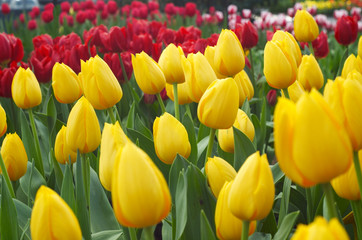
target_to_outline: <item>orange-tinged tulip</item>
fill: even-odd
[[[182,105],[187,104],[193,102],[189,95],[189,87],[186,81],[185,83],[178,84],[177,88],[178,96],[178,101],[179,105]],[[174,96],[173,85],[166,83],[166,93],[169,98],[173,101],[174,101]]]
[[[319,29],[317,24],[315,20],[312,15],[305,10],[297,10],[294,20],[294,30],[296,39],[300,42],[311,42],[317,38],[319,34]]]
[[[62,126],[61,130],[58,133],[56,137],[54,149],[55,157],[58,162],[62,164],[70,163],[69,162],[69,156],[70,158],[72,163],[76,162],[77,156],[77,152],[72,150],[66,143],[66,134],[67,128],[66,126]]]
[[[302,61],[298,69],[298,78],[297,76],[298,81],[302,84],[305,90],[309,91],[313,88],[315,88],[318,90],[322,87],[324,83],[324,79],[323,74],[318,63],[313,55],[304,55],[302,59]]]
[[[244,103],[246,99],[250,100],[253,98],[254,94],[254,89],[249,77],[248,77],[247,73],[243,70],[242,71],[235,75],[234,79],[237,85],[239,92],[239,106],[241,107]]]
[[[6,115],[5,111],[1,105],[0,106],[0,137],[4,135],[5,134],[7,130],[7,126]]]
[[[112,176],[112,199],[114,211],[117,219],[122,226],[141,228],[154,225],[158,223],[169,214],[171,207],[171,198],[168,186],[162,174],[155,165],[148,155],[134,144],[129,141],[118,153],[116,157],[114,169]]]
[[[82,235],[80,227],[78,220],[75,215],[71,209],[67,204],[56,192],[49,188],[45,186],[41,186],[37,192],[31,216],[30,224],[31,236],[33,240],[44,240],[67,239],[82,240]]]
[[[185,55],[184,54],[183,51],[181,47],[177,47],[172,43],[171,43],[163,50],[160,56],[158,63],[164,74],[166,79],[166,82],[170,84],[177,83],[181,83],[185,82],[185,78],[181,62],[181,56]]]

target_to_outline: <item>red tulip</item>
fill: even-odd
[[[67,14],[66,19],[68,26],[73,27],[74,25],[74,20],[73,16],[69,15],[68,16]]]
[[[162,43],[153,43],[152,50],[152,54],[151,54],[153,59],[154,59],[157,63],[159,59],[162,52]]]
[[[81,2],[81,8],[88,9],[93,9],[94,11],[95,7],[94,2],[91,0],[87,0],[83,2]],[[83,8],[82,6],[83,4]]]
[[[86,13],[84,11],[80,10],[79,10],[76,15],[76,20],[78,23],[83,24],[85,22],[86,18]]]
[[[0,33],[0,63],[1,65],[5,65],[11,61],[12,55],[12,50],[11,46],[10,41],[6,33]]]
[[[159,10],[159,4],[155,1],[149,1],[148,3],[148,7],[150,11],[154,11]]]
[[[86,9],[86,13],[85,11],[87,19],[92,22],[92,21],[96,20],[97,16],[96,10],[92,9],[88,9],[87,11]]]
[[[123,84],[125,80],[123,74],[119,57],[121,56],[126,72],[127,77],[129,80],[131,76],[133,71],[131,60],[131,54],[128,52],[124,52],[120,55],[116,53],[106,53],[104,56],[104,60],[109,66],[119,82]]]
[[[81,8],[79,2],[73,2],[72,5],[73,10],[76,12],[78,12]]]
[[[7,3],[3,3],[1,6],[1,10],[4,15],[6,15],[10,13],[10,8],[8,4]]]
[[[35,6],[34,6],[31,11],[31,12],[33,16],[32,18],[31,16],[32,19],[38,17],[40,14],[40,8]],[[30,13],[29,14],[30,16]]]
[[[200,53],[204,54],[205,50],[208,45],[208,43],[206,39],[201,39],[201,38],[197,40],[196,41],[194,44],[194,51],[197,52],[202,52]]]
[[[24,50],[23,45],[21,40],[13,35],[14,34],[9,34],[8,37],[10,42],[11,50],[12,48],[11,62],[15,62],[15,63],[19,62],[23,59],[24,55]]]
[[[44,6],[44,11],[49,11],[47,10],[52,11],[53,11],[54,7],[54,4],[53,3],[49,3]]]
[[[121,12],[123,16],[129,17],[131,9],[129,5],[125,5],[121,8]]]
[[[207,45],[211,46],[215,46],[217,43],[219,36],[220,35],[215,33],[213,34],[208,38],[207,39],[207,43],[208,41]]]
[[[60,5],[62,13],[63,12],[69,13],[70,8],[71,6],[69,2],[67,1],[62,2]]]
[[[109,14],[107,10],[107,8],[104,8],[101,13],[101,19],[104,20],[108,18]]]
[[[110,45],[113,52],[120,52],[125,51],[129,48],[129,44],[127,36],[127,31],[125,27],[121,27],[115,26],[111,28],[109,32],[110,40]]]
[[[24,13],[22,13],[19,15],[19,19],[21,23],[24,23],[25,22],[25,18]]]
[[[314,50],[314,54],[316,58],[323,58],[327,56],[329,52],[328,38],[327,34],[323,31],[321,31],[318,37],[312,43],[313,48]]]
[[[68,50],[65,52],[65,56],[63,62],[71,68],[72,68],[72,70],[78,74],[81,70],[80,60],[86,61],[92,56],[93,58],[96,54],[96,50],[95,46],[88,48],[88,45],[84,44],[77,44],[70,49],[72,50]],[[92,55],[90,57],[89,51]]]
[[[132,26],[133,33],[136,35],[148,33],[148,26],[149,22],[147,20],[139,19],[133,19],[131,24],[130,22],[128,25],[128,26]]]
[[[158,21],[151,21],[150,23],[149,21],[148,27],[148,31],[151,35],[154,40],[158,39],[157,38],[157,36],[161,28],[164,28],[165,26],[164,24]]]
[[[348,45],[352,43],[356,40],[358,31],[358,26],[357,21],[353,17],[347,16],[341,16],[337,21],[335,31],[335,37],[338,42],[342,45]]]
[[[191,17],[195,16],[197,8],[196,9],[196,4],[192,2],[187,2],[185,5],[185,15]]]
[[[51,36],[47,34],[43,34],[41,35],[35,36],[32,40],[34,48],[34,49],[38,48],[42,45],[47,45],[45,44],[53,45],[53,40]]]
[[[256,28],[250,21],[246,21],[248,22],[241,24],[237,24],[237,25],[234,31],[239,39],[243,48],[250,49],[258,44],[258,33]]]
[[[50,23],[53,19],[54,18],[53,11],[51,10],[47,10],[43,11],[41,15],[41,19],[46,23]]]
[[[37,28],[37,24],[36,20],[32,19],[30,20],[29,20],[28,24],[28,28],[29,30],[33,30]]]
[[[0,70],[0,96],[3,97],[10,98],[12,97],[11,88],[13,78],[18,68],[18,67],[15,62],[14,64],[11,64],[11,66],[2,70]],[[27,68],[27,65],[22,65],[26,68]]]
[[[163,28],[159,30],[156,40],[156,42],[161,42],[167,45],[171,43],[175,43],[176,37],[176,31],[168,28]]]
[[[111,0],[109,1],[108,1],[107,5],[107,9],[109,13],[113,15],[117,12],[118,8],[117,3],[115,1]]]
[[[177,10],[174,4],[172,3],[167,3],[165,6],[165,7],[164,11],[167,15],[172,16],[176,15]]]
[[[152,38],[150,34],[143,34],[139,35],[133,35],[133,38],[131,44],[132,53],[139,53],[143,51],[150,55],[152,54],[153,43]]]
[[[267,94],[266,99],[267,97],[267,101],[270,106],[274,106],[276,104],[277,100],[277,91],[275,89],[271,89]]]
[[[97,11],[102,12],[106,7],[106,5],[104,1],[103,0],[99,0],[96,2],[96,6],[95,7]]]

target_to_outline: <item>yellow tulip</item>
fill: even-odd
[[[303,87],[297,79],[293,84],[288,87],[288,93],[290,98],[293,102],[297,102],[301,96],[302,96],[305,91]],[[284,98],[284,94],[282,91],[282,95]]]
[[[156,117],[153,125],[153,129],[155,150],[157,155],[161,161],[167,164],[172,164],[177,154],[178,154],[186,158],[190,155],[191,150],[191,146],[188,138],[188,134],[185,128],[176,118],[169,114],[170,113],[165,112],[161,117]]]
[[[31,216],[30,224],[31,236],[33,240],[44,240],[67,239],[82,240],[82,235],[80,227],[78,220],[75,215],[71,209],[67,204],[56,192],[49,188],[43,185],[39,189],[37,192]]]
[[[314,239],[323,240],[349,240],[348,234],[344,228],[336,218],[329,221],[329,223],[322,217],[318,216],[312,223],[307,226],[303,224],[299,224],[295,233],[290,240],[316,240]]]
[[[66,139],[66,143],[73,151],[77,151],[78,148],[81,153],[87,153],[96,150],[100,143],[101,139],[101,133],[99,123],[95,112],[92,106],[89,102],[85,97],[81,97],[74,106],[71,111],[68,118],[67,125]]]
[[[81,78],[83,90],[85,96],[89,101],[95,109],[101,110],[109,108],[113,106],[121,100],[123,93],[120,85],[118,81],[110,68],[106,62],[97,55],[94,58],[92,57],[85,62],[81,60],[81,68],[82,76]]]
[[[360,58],[361,60],[362,58],[362,36],[360,36],[358,44],[358,55]]]
[[[187,104],[193,102],[189,95],[189,87],[186,81],[185,83],[178,84],[177,88],[178,96],[178,101],[179,105],[182,105]],[[174,101],[174,96],[173,85],[166,83],[166,93],[169,98],[173,101]]]
[[[227,79],[218,80],[214,81],[208,88],[200,100],[197,111],[198,119],[199,117],[200,122],[209,127],[215,129],[226,129],[231,127],[235,121],[239,105],[239,99],[237,86],[233,78],[225,78]]]
[[[341,75],[343,78],[347,78],[348,74],[353,70],[357,70],[358,72],[362,74],[362,60],[360,56],[357,56],[357,57],[353,54],[351,54],[346,60],[343,66],[343,67]]]
[[[230,210],[228,206],[228,201],[230,189],[232,185],[232,182],[226,182],[221,189],[219,197],[216,204],[215,215],[215,221],[216,231],[217,237],[221,240],[239,240],[243,231],[242,226],[242,221],[233,215]],[[248,235],[253,234],[256,228],[256,221],[252,221],[249,227],[249,231]]]
[[[305,90],[309,91],[313,88],[315,88],[318,90],[322,87],[324,83],[324,79],[323,74],[318,63],[313,55],[304,55],[302,59],[302,61],[298,69],[298,78],[297,76],[298,81],[302,84]]]
[[[295,60],[298,67],[301,63],[302,57],[301,51],[299,45],[293,35],[286,31],[283,31],[279,30],[275,32],[272,38],[273,41],[286,41],[286,43],[288,50],[289,53]]]
[[[223,151],[233,153],[234,151],[234,140],[233,127],[237,128],[238,129],[246,135],[250,140],[251,141],[253,141],[255,133],[254,125],[253,124],[245,112],[240,109],[238,109],[237,117],[236,118],[234,122],[233,126],[228,129],[220,129],[218,132],[218,138],[219,144],[221,148]]]
[[[347,133],[335,114],[319,92],[314,89],[309,93],[304,93],[296,103],[284,98],[280,98],[276,106],[274,114],[274,138],[275,152],[281,169],[288,177],[301,186],[308,187],[320,183],[324,183],[328,182],[337,176],[347,171],[351,164],[352,160],[352,147]]]
[[[204,55],[208,61],[210,65],[213,69],[218,79],[222,79],[228,77],[224,75],[223,75],[217,71],[217,70],[214,63],[215,50],[215,46],[210,46],[208,45],[205,50]]]
[[[128,139],[121,127],[118,121],[114,124],[105,123],[102,134],[100,149],[99,168],[99,177],[102,184],[106,190],[111,191],[112,175],[114,168],[114,164],[116,156],[120,148],[123,148],[126,143],[127,143]]]
[[[247,73],[243,70],[242,71],[235,75],[234,79],[237,85],[239,92],[239,104],[240,108],[244,103],[246,98],[247,99],[250,100],[253,98],[254,94],[254,89],[249,77],[248,77]]]
[[[181,83],[185,82],[185,78],[181,62],[181,55],[182,57],[184,55],[183,51],[181,47],[177,47],[172,43],[171,43],[163,50],[160,56],[158,63],[164,74],[166,79],[166,82],[170,84],[177,83]]]
[[[245,60],[243,48],[239,40],[233,31],[225,29],[223,29],[218,39],[216,46],[215,45],[214,65],[218,72],[222,74],[227,76],[232,77],[241,71],[242,71],[245,65]]]
[[[171,198],[168,186],[162,174],[154,164],[150,157],[133,143],[129,142],[117,153],[115,162],[114,171],[112,175],[112,199],[115,215],[120,224],[124,226],[131,227],[141,228],[154,225],[158,223],[169,214],[171,207]]]
[[[76,162],[77,156],[77,152],[72,150],[66,143],[66,134],[67,128],[66,126],[62,126],[61,130],[58,133],[56,137],[54,149],[55,157],[58,162],[62,164],[70,163],[69,162],[69,156],[70,158],[72,163]]]
[[[358,83],[362,84],[362,74],[355,69],[353,70],[352,71],[348,73],[347,78],[348,79],[354,80],[360,82]]]
[[[205,56],[199,52],[195,54],[189,53],[186,59],[183,55],[181,58],[182,62],[183,70],[185,74],[185,79],[188,85],[189,89],[189,97],[195,102],[199,102],[203,94],[212,82],[217,79],[216,75],[211,66],[208,62]]]
[[[347,172],[335,178],[331,181],[331,183],[337,195],[343,198],[350,200],[361,200],[360,193],[354,162],[353,164],[353,161],[351,166]],[[358,154],[360,165],[362,164],[362,151],[361,149],[358,153]]]
[[[0,137],[4,135],[6,133],[7,129],[6,113],[2,106],[0,104]]]
[[[27,166],[28,158],[22,141],[16,133],[11,133],[6,135],[2,144],[1,153],[2,157],[10,179],[13,181],[20,179],[25,174],[27,170]],[[0,173],[2,173],[1,168]]]
[[[319,34],[319,29],[317,24],[315,20],[312,15],[305,10],[297,10],[294,20],[294,30],[296,39],[300,42],[311,42],[317,38]]]
[[[208,160],[205,165],[205,172],[207,177],[208,183],[215,197],[218,198],[221,189],[224,185],[227,182],[231,181],[235,178],[236,174],[236,172],[234,168],[227,162],[223,159],[219,157],[215,157],[211,158],[208,158]]]
[[[40,87],[38,82],[33,72],[29,68],[25,69],[20,66],[14,76],[11,88],[12,96],[15,103],[19,108],[26,109],[32,108],[39,105],[42,100],[42,96]]]
[[[267,216],[272,208],[274,201],[275,190],[272,173],[266,155],[260,156],[259,152],[256,152],[248,157],[238,172],[231,187],[229,194],[228,205],[233,215],[242,220],[246,220],[250,221],[263,219]]]
[[[343,124],[349,136],[352,143],[353,149],[356,151],[362,149],[362,85],[359,81],[354,80],[350,79],[343,80],[343,78],[338,78],[334,81],[329,80],[326,85],[324,91],[324,95],[332,110],[337,115],[339,119]]]
[[[66,64],[62,63],[61,64],[57,62],[54,66],[52,72],[52,86],[54,93],[54,95],[59,102],[67,104],[75,102],[82,94],[82,89],[79,82],[78,77],[74,71],[69,67]]]
[[[143,92],[147,94],[155,94],[160,93],[165,86],[166,82],[166,79],[164,74],[158,63],[153,60],[148,54],[142,51],[141,53],[137,53],[136,55],[132,55],[132,62],[135,78],[138,85]]]

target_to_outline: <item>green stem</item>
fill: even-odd
[[[353,161],[357,177],[358,183],[361,198],[362,200],[362,177],[361,168],[358,155],[358,151],[356,151],[355,150],[354,155]]]
[[[165,106],[162,99],[159,92],[158,94],[157,92],[156,96],[161,108],[162,112],[162,114],[166,112],[165,107]]]
[[[310,51],[310,55],[311,53],[314,57],[314,50],[312,44],[312,42],[308,42],[309,49]]]
[[[44,177],[44,170],[41,153],[39,141],[35,124],[34,119],[33,113],[32,109],[28,109],[29,113],[29,117],[32,130],[35,143],[36,147],[36,151],[37,157],[35,160],[35,164],[38,170],[39,170],[43,177]]]
[[[216,129],[211,128],[210,131],[209,140],[208,144],[207,151],[205,158],[204,166],[205,166],[207,161],[208,161],[208,159],[211,155],[214,141],[215,133],[216,133]]]
[[[130,91],[131,91],[131,93],[136,101],[139,102],[140,99],[138,95],[130,84],[127,75],[121,55],[119,55],[119,58],[121,65],[123,76],[127,86],[128,86]]]
[[[350,201],[351,207],[353,212],[353,216],[355,220],[355,224],[357,232],[358,238],[354,238],[357,239],[362,239],[362,214],[361,201],[359,200],[357,201]]]
[[[191,111],[190,106],[190,104],[186,104],[184,105],[186,109],[186,112],[189,116],[191,120],[193,120]]]
[[[119,110],[121,109],[120,104],[118,108],[117,107],[115,104],[113,107],[116,113],[116,118],[120,124],[121,122],[121,118],[119,114]]]
[[[250,54],[250,58],[251,72],[251,80],[253,87],[255,94],[256,92],[256,84],[254,72],[254,67],[252,55],[252,49],[249,50]]]
[[[0,153],[0,165],[3,177],[5,178],[6,184],[7,185],[10,192],[12,198],[15,198],[15,195],[12,184],[11,183],[9,176],[2,157]]]
[[[107,109],[108,114],[110,117],[112,124],[115,124],[116,123],[116,119],[113,112],[113,108],[112,107]]]
[[[285,98],[290,99],[289,95],[288,90],[286,87],[285,89],[281,89],[284,94]]]
[[[87,204],[88,208],[90,204],[90,164],[86,157],[86,154],[82,153],[81,156],[82,166],[81,164],[82,168],[83,181],[85,192]]]
[[[137,240],[136,229],[134,228],[128,227],[130,228],[128,228],[131,240]]]
[[[311,223],[313,220],[313,204],[312,197],[311,188],[305,188],[307,203],[307,219],[308,223]]]
[[[146,240],[154,240],[154,228],[153,230],[152,226],[148,227],[143,228],[143,232],[144,238]]]
[[[179,103],[178,98],[177,83],[173,83],[174,98],[174,102],[175,114],[176,119],[180,121]]]
[[[242,233],[241,240],[246,240],[248,239],[249,231],[249,226],[250,222],[246,220],[243,220],[242,223]]]
[[[332,188],[330,184],[331,183],[324,183],[326,184],[322,184],[323,189],[324,189],[327,207],[329,215],[328,217],[329,219],[327,220],[330,220],[334,218],[338,219],[337,209],[336,208],[333,192]]]

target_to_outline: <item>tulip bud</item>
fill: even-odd
[[[181,62],[181,56],[185,55],[184,54],[183,51],[181,47],[177,47],[172,43],[165,48],[161,54],[158,63],[164,74],[166,79],[166,82],[170,84],[177,83],[181,83],[185,82],[185,78]]]
[[[216,66],[217,71],[224,75],[231,77],[240,72],[244,68],[245,64],[245,60],[243,48],[240,42],[235,33],[230,30],[223,29],[218,39],[215,50],[214,62],[215,68]]]
[[[199,52],[195,54],[189,53],[186,59],[183,55],[181,58],[182,62],[183,70],[185,74],[185,79],[189,87],[189,95],[191,99],[195,102],[199,102],[202,96],[208,87],[213,81],[217,79],[216,75],[211,66],[208,62],[205,56]]]
[[[316,239],[323,240],[349,240],[348,234],[346,232],[344,228],[336,218],[331,219],[329,223],[322,217],[316,217],[316,219],[310,224],[308,226],[303,224],[299,224],[295,233],[290,240],[312,240]]]
[[[41,186],[37,192],[31,216],[30,224],[31,236],[33,240],[67,239],[82,240],[82,235],[80,227],[78,220],[75,215],[71,209],[67,204],[56,192],[49,188],[45,186]]]
[[[228,205],[233,215],[242,220],[246,220],[250,221],[263,219],[267,216],[272,208],[274,201],[275,190],[272,173],[266,155],[260,156],[259,152],[256,152],[248,157],[238,172],[230,189],[228,201]]]
[[[100,148],[99,169],[99,177],[101,182],[106,190],[111,191],[112,175],[114,168],[114,163],[119,149],[123,148],[126,143],[127,143],[128,139],[121,127],[118,121],[114,124],[105,123],[102,134],[101,144]]]
[[[221,190],[225,183],[231,181],[235,178],[236,174],[236,172],[234,168],[227,162],[223,159],[219,157],[215,157],[211,158],[208,158],[208,160],[205,165],[205,172],[207,177],[208,183],[215,197],[218,198],[220,190]]]
[[[234,151],[234,140],[233,127],[237,128],[238,129],[246,135],[250,140],[251,141],[253,141],[255,133],[254,125],[244,111],[238,109],[237,115],[234,123],[233,126],[228,129],[220,129],[218,132],[218,139],[220,146],[223,151],[233,153]]]
[[[72,163],[76,162],[77,156],[77,152],[72,150],[66,143],[66,133],[67,127],[63,125],[61,129],[58,133],[56,137],[55,142],[54,151],[56,160],[60,163],[63,164],[69,163],[69,156],[70,158]]]
[[[352,43],[356,40],[358,33],[358,25],[357,21],[354,17],[348,16],[341,16],[337,21],[335,29],[335,37],[338,43],[342,45],[348,45]]]
[[[25,174],[27,170],[27,166],[28,158],[22,141],[16,133],[11,133],[6,135],[2,144],[1,153],[2,157],[10,179],[13,181],[20,179]],[[2,173],[1,168],[0,173]]]
[[[328,35],[323,31],[321,31],[319,35],[312,43],[313,48],[314,50],[314,54],[316,58],[324,58],[328,55],[329,51],[328,39]]]
[[[137,53],[136,55],[132,55],[132,63],[134,71],[135,78],[138,85],[143,92],[147,94],[155,94],[160,93],[165,86],[166,80],[165,76],[163,72],[158,63],[153,60],[148,54],[142,51],[141,53]]]
[[[172,164],[177,154],[178,154],[186,158],[190,155],[191,150],[191,146],[188,138],[188,134],[185,128],[176,118],[169,114],[170,113],[165,112],[161,117],[156,117],[153,125],[153,129],[155,150],[157,155],[161,161],[167,164]]]
[[[52,75],[52,84],[54,95],[59,102],[67,104],[72,103],[78,99],[82,94],[82,90],[79,82],[78,77],[72,69],[63,63],[56,62],[53,68]]]
[[[288,87],[288,92],[290,99],[291,100],[296,103],[303,94],[305,91],[303,87],[300,83],[299,81],[295,81],[292,85]],[[285,97],[283,92],[282,91],[282,96]]]
[[[224,75],[223,75],[217,71],[217,70],[214,64],[215,49],[216,48],[209,45],[208,45],[205,50],[204,55],[212,68],[214,71],[217,77],[217,79],[222,79],[228,77]]]
[[[129,142],[117,154],[114,167],[114,171],[112,175],[112,199],[115,215],[120,224],[124,226],[131,227],[141,228],[154,225],[158,223],[169,214],[171,207],[171,198],[168,186],[162,174],[147,154],[133,143]]]
[[[298,69],[298,80],[303,86],[305,90],[309,91],[313,88],[315,88],[318,90],[322,87],[324,83],[324,79],[323,74],[318,63],[313,55],[304,55],[302,59],[302,61]]]
[[[109,67],[106,62],[97,55],[93,58],[92,56],[87,62],[81,61],[81,68],[82,78],[81,78],[84,95],[89,101],[95,109],[101,110],[109,108],[115,105],[122,97],[123,93],[120,85],[118,81]]]
[[[198,117],[201,123],[211,128],[216,129],[225,129],[230,128],[233,124],[235,120],[237,113],[239,105],[239,96],[237,86],[233,78],[225,78],[227,79],[218,80],[214,81],[207,89],[200,100],[197,111]]]
[[[317,38],[319,34],[319,29],[317,24],[315,20],[312,15],[305,10],[297,10],[294,21],[294,30],[296,39],[300,42],[311,42]]]
[[[362,60],[358,55],[357,57],[353,54],[351,54],[346,60],[344,63],[341,75],[343,78],[347,78],[348,73],[355,69],[356,70],[362,74]]]
[[[359,82],[351,79],[343,80],[342,78],[338,78],[334,81],[329,80],[325,87],[324,91],[324,95],[326,100],[331,107],[332,110],[343,124],[348,134],[352,144],[354,150],[357,151],[362,149],[362,97],[361,99],[362,91],[362,84]]]
[[[0,137],[4,135],[5,134],[7,130],[7,126],[6,115],[5,111],[1,105],[0,106]]]
[[[250,100],[253,98],[254,94],[254,89],[249,77],[248,77],[247,73],[243,70],[242,71],[235,75],[234,79],[237,85],[239,92],[239,105],[240,107],[244,104],[246,97],[249,101]]]
[[[234,182],[226,182],[221,189],[219,197],[216,204],[215,215],[215,222],[217,237],[221,240],[240,239],[243,230],[242,227],[242,221],[233,215],[230,210],[228,206],[228,200],[231,187]],[[248,235],[253,234],[256,228],[256,221],[252,221],[249,227],[249,231]]]
[[[13,100],[18,107],[24,109],[28,109],[37,106],[41,103],[42,99],[41,90],[38,82],[33,72],[29,68],[25,69],[20,66],[14,76],[11,88]]]
[[[187,104],[192,102],[192,100],[189,96],[189,87],[186,81],[185,83],[178,84],[177,88],[178,96],[178,101],[179,105],[182,105]],[[174,96],[173,85],[166,83],[166,92],[168,97],[173,101],[175,101],[174,98]]]
[[[352,160],[352,147],[346,131],[334,112],[317,90],[312,89],[311,93],[304,93],[296,104],[285,98],[280,98],[276,106],[274,114],[274,131],[275,151],[280,167],[287,176],[299,185],[306,187],[312,186],[319,183],[324,183],[328,182],[337,176],[347,171],[351,164]]]
[[[101,139],[101,133],[99,123],[95,112],[92,106],[87,99],[83,95],[77,102],[72,109],[69,115],[67,123],[66,142],[67,145],[70,146],[71,150],[76,151],[79,149],[80,153],[86,153],[94,151],[99,146]]]

